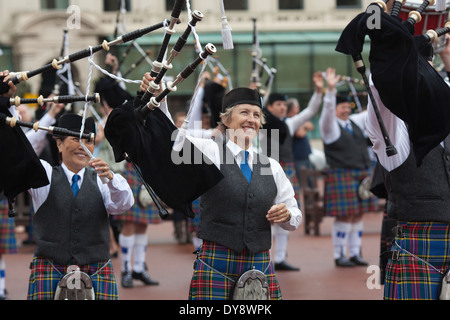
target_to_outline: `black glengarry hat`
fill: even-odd
[[[76,114],[72,113],[67,113],[60,117],[58,124],[59,127],[67,129],[71,131],[79,132],[81,128],[82,124],[82,117]],[[96,126],[95,121],[93,117],[88,117],[85,121],[84,130],[83,134],[84,133],[88,134],[92,133],[96,134]]]
[[[268,100],[268,104],[270,105],[274,103],[276,101],[286,101],[287,99],[288,98],[284,95],[277,93],[271,93],[269,96]]]
[[[262,109],[262,100],[260,95],[258,91],[245,87],[239,87],[234,89],[233,89],[226,94],[223,98],[222,103],[222,112],[225,112],[226,109],[234,106],[240,104],[250,104],[258,106]]]
[[[343,94],[337,94],[336,97],[336,105],[347,102],[349,103],[353,102],[352,97],[351,99],[350,95],[342,93]]]

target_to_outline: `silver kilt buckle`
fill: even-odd
[[[243,273],[237,280],[235,284],[232,296],[232,300],[269,300],[270,298],[269,286],[268,281],[266,275],[262,272],[254,268]]]
[[[59,282],[55,293],[54,300],[95,300],[95,294],[91,278],[87,273],[81,272],[79,267],[75,265],[68,266],[68,272]]]

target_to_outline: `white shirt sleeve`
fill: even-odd
[[[97,184],[102,195],[103,201],[108,214],[121,214],[131,208],[134,203],[134,197],[130,187],[125,178],[124,178],[119,174],[114,174],[113,179],[106,184],[102,183],[100,178],[97,175]],[[44,160],[40,160],[46,172],[50,184],[36,189],[30,189],[29,192],[32,198],[34,212],[36,213],[40,207],[46,200],[50,190],[52,173],[53,169],[51,165]],[[90,170],[89,168],[84,170]]]
[[[334,142],[338,140],[340,136],[341,132],[339,126],[336,115],[336,89],[326,92],[324,99],[324,103],[319,121],[319,127],[322,139],[325,144],[329,144]]]
[[[204,88],[203,87],[199,87],[195,96],[195,97],[192,102],[190,117],[188,120],[189,122],[188,126],[189,130],[197,130],[203,126],[201,126],[202,120],[202,112],[204,92]]]
[[[306,122],[312,118],[318,111],[320,107],[322,99],[322,93],[313,92],[314,93],[310,100],[307,107],[295,116],[286,119],[285,122],[289,129],[291,136],[294,136],[295,132]]]
[[[373,145],[373,149],[377,156],[381,165],[388,171],[391,171],[399,166],[408,158],[410,151],[410,142],[408,132],[405,123],[384,106],[379,96],[379,94],[372,81],[370,78],[370,84],[374,98],[383,122],[392,144],[397,149],[397,154],[387,157],[385,140],[380,128],[372,103],[369,98],[367,111],[368,113],[366,121],[366,131]]]
[[[114,174],[112,180],[105,184],[103,184],[101,180],[97,175],[97,183],[103,198],[104,204],[108,214],[113,215],[121,214],[129,209],[133,206],[134,202],[134,197],[131,189],[126,179],[119,174]]]
[[[287,208],[291,214],[291,218],[289,222],[280,223],[281,227],[286,230],[292,231],[296,230],[302,221],[302,213],[298,207],[297,201],[295,198],[295,192],[293,188],[291,183],[287,177],[283,169],[279,163],[273,159],[269,158],[270,165],[277,189],[277,194],[273,204],[285,203]]]

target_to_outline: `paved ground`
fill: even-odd
[[[302,227],[290,235],[288,254],[288,262],[301,268],[301,272],[277,272],[277,277],[280,283],[284,300],[382,300],[382,289],[369,289],[367,284],[374,286],[374,272],[367,273],[367,267],[341,268],[335,267],[332,252],[332,245],[330,233],[333,218],[324,218],[321,227],[321,236],[315,236],[305,235]],[[181,245],[176,243],[173,236],[172,221],[167,221],[162,224],[149,226],[148,231],[149,245],[147,249],[147,262],[151,277],[160,282],[160,286],[144,286],[136,281],[133,289],[126,289],[119,287],[119,299],[124,300],[186,300],[195,256],[191,253],[195,250],[191,244]],[[9,300],[26,300],[29,271],[29,265],[34,247],[29,245],[22,245],[18,254],[10,255],[5,255],[6,267],[6,282]],[[371,264],[377,266],[379,261],[380,234],[382,217],[382,213],[368,213],[364,218],[363,257]],[[112,261],[120,282],[120,256]],[[23,235],[19,234],[18,238],[22,239]]]

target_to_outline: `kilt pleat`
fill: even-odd
[[[439,272],[445,273],[450,267],[450,224],[433,222],[402,222],[397,224],[403,234],[395,236],[395,241],[401,248],[406,250],[427,262],[426,263],[404,251],[400,250],[398,259],[390,259],[387,263],[384,292],[384,299],[389,300],[434,300],[438,299],[438,294],[443,275]],[[394,244],[391,250],[399,250],[398,246]]]
[[[360,199],[358,195],[358,188],[361,181],[371,174],[370,169],[361,170],[357,169],[347,169],[335,168],[327,171],[324,181],[325,186],[324,195],[324,206],[327,216],[353,216],[367,212],[378,211],[378,200],[375,196],[365,200]]]
[[[245,272],[254,268],[265,273],[268,280],[270,295],[270,300],[282,300],[280,287],[274,273],[273,265],[270,260],[270,255],[269,250],[254,254],[250,254],[246,249],[241,253],[237,253],[225,247],[209,241],[203,241],[202,247],[198,255],[190,285],[189,300],[229,300],[236,279]]]
[[[67,268],[72,264],[76,265],[76,262],[66,265],[52,264],[47,258],[40,258],[35,256],[30,266],[31,270],[27,299],[30,300],[53,300],[57,287],[58,283],[67,272]],[[109,261],[100,262],[79,266],[81,271],[91,276],[92,281],[95,293],[96,300],[117,300],[118,296],[117,287],[112,263],[109,259]]]

